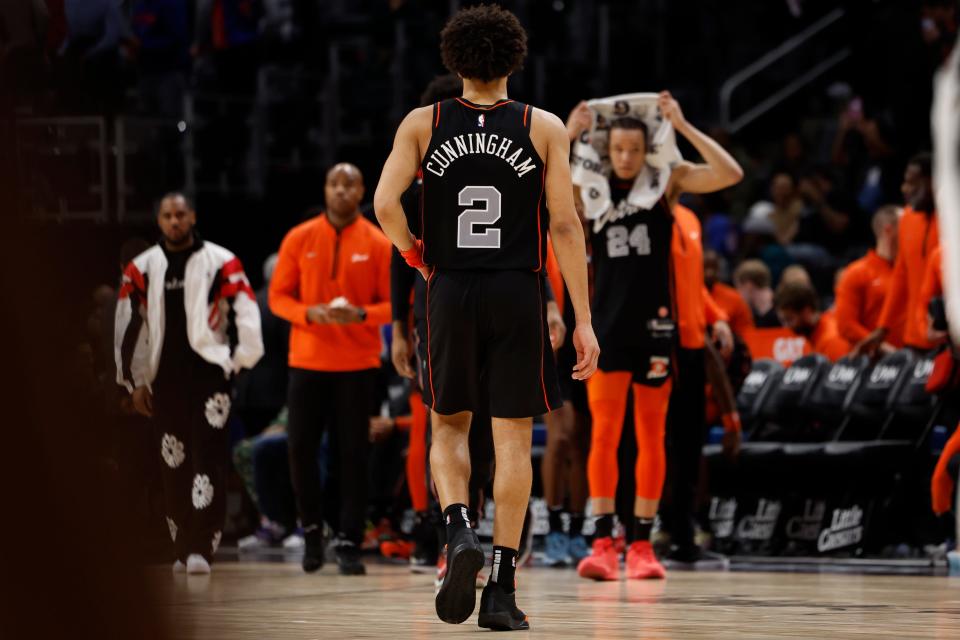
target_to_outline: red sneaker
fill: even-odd
[[[612,537],[603,537],[594,540],[591,553],[578,564],[578,574],[582,577],[597,580],[605,580],[610,581],[619,579],[619,556],[616,551]]]
[[[383,556],[387,558],[398,558],[408,560],[413,552],[414,546],[414,542],[403,540],[387,540],[380,543],[380,551]]]
[[[436,589],[439,589],[442,584],[447,571],[446,557],[447,555],[446,551],[447,547],[444,545],[438,558],[437,567],[437,572],[435,582]]]
[[[664,579],[666,575],[665,569],[658,560],[654,552],[652,545],[649,541],[635,541],[629,547],[626,557],[626,566],[627,578],[636,580],[651,579]]]

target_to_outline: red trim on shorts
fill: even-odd
[[[541,368],[540,375],[542,388],[546,407],[548,412],[553,410],[549,403],[548,396],[545,386],[544,369],[544,360],[545,356],[544,349],[544,326],[545,322],[544,315],[544,301],[542,291],[542,280],[540,276],[536,276],[538,284],[538,295],[540,318],[540,339],[541,361]]]
[[[431,409],[436,410],[436,394],[434,388],[432,373],[431,343],[430,336],[430,285],[437,269],[432,269],[430,275],[427,280],[426,303],[427,341],[426,349],[427,353],[428,375],[431,393]]]
[[[460,98],[454,98],[462,105],[475,110],[486,111],[492,110],[510,103],[515,102],[512,100],[506,100],[502,102],[497,103],[493,105],[485,106],[477,106],[470,103]]]
[[[540,217],[540,211],[544,195],[545,183],[545,177],[546,165],[543,166],[542,174],[541,193],[537,205],[537,225],[538,239],[537,252],[538,266],[534,271],[539,273],[543,267],[543,256],[544,250]]]

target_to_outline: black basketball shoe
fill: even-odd
[[[323,532],[320,527],[316,527],[304,533],[304,552],[302,560],[302,567],[305,572],[310,573],[318,571],[324,565],[324,545]]]
[[[413,532],[415,547],[410,559],[411,571],[415,573],[426,573],[435,571],[439,553],[439,542],[437,534],[437,527],[436,518],[426,514],[417,514]]]
[[[342,539],[337,542],[335,549],[336,558],[339,570],[342,575],[366,575],[365,567],[361,560],[361,550],[359,546],[351,541]]]
[[[455,532],[447,544],[447,569],[442,583],[436,595],[435,604],[438,617],[445,622],[453,624],[461,623],[471,616],[476,605],[476,576],[484,564],[484,554],[476,533],[473,529],[464,527]]]
[[[490,581],[482,591],[478,623],[480,627],[498,631],[529,630],[529,625],[526,615],[516,606],[515,597],[515,592],[510,594],[505,593],[498,583]]]

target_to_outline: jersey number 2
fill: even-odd
[[[486,228],[479,232],[475,230],[475,225],[493,225],[501,218],[501,193],[493,186],[466,186],[459,192],[458,201],[459,206],[473,207],[479,202],[483,203],[482,207],[465,209],[459,216],[458,221],[457,246],[460,248],[499,249],[501,245],[501,230],[496,228]]]
[[[651,251],[651,244],[646,224],[637,224],[629,234],[626,226],[618,225],[607,227],[607,249],[609,257],[615,258],[628,256],[631,252],[631,247],[635,249],[638,255],[649,255]]]

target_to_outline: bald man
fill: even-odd
[[[380,326],[391,322],[390,281],[391,243],[379,229],[361,215],[359,206],[364,194],[363,176],[355,166],[341,162],[328,171],[325,183],[326,209],[321,214],[293,228],[283,240],[269,291],[269,305],[274,314],[291,322],[288,399],[288,444],[292,482],[306,543],[302,566],[307,573],[317,571],[323,564],[322,524],[325,519],[337,533],[336,552],[339,571],[346,576],[366,573],[359,556],[365,520],[369,416],[378,413],[372,406],[376,373],[380,365]],[[339,514],[322,514],[321,505],[325,503],[317,463],[318,451],[324,430],[331,430],[332,458],[338,461],[326,486],[339,486]]]

